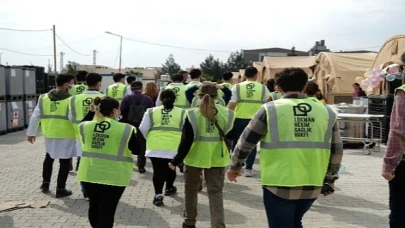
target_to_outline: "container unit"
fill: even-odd
[[[24,100],[24,123],[25,127],[28,127],[31,116],[36,106],[37,102],[37,98],[35,97],[36,98]]]
[[[23,93],[25,98],[28,97],[32,97],[36,95],[36,72],[35,68],[23,68],[23,85],[24,83],[23,89]]]
[[[0,65],[0,100],[5,100],[6,92],[6,70],[4,66]]]
[[[24,86],[23,79],[23,69],[19,67],[5,67],[6,93],[7,100],[21,100],[23,97],[24,91],[23,84]]]
[[[54,75],[50,75],[46,74],[46,91],[44,92],[47,92],[55,88],[56,88],[56,77]]]
[[[10,132],[24,130],[24,124],[25,126],[24,117],[25,119],[24,112],[24,105],[22,100],[17,100],[13,101],[7,101],[7,131]]]
[[[3,101],[0,101],[0,135],[6,134],[7,132],[7,104],[5,100],[1,100]]]
[[[384,115],[388,116],[391,115],[394,100],[394,96],[390,94],[391,95],[377,95],[369,96],[368,99],[368,113],[371,114],[380,115]]]
[[[35,78],[36,90],[36,94],[39,95],[44,93],[47,92],[46,89],[46,75],[43,67],[35,67],[36,72],[35,73]]]

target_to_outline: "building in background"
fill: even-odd
[[[321,52],[330,52],[330,50],[326,47],[325,40],[319,40],[321,41],[316,41],[314,46],[309,50],[309,55],[314,56],[320,53]]]
[[[295,47],[294,47],[290,49],[278,48],[268,48],[260,49],[246,50],[242,50],[242,55],[243,53],[245,63],[250,64],[254,62],[262,62],[264,58],[264,57],[268,56],[273,57],[277,57],[298,56],[309,56],[309,52],[295,50]]]

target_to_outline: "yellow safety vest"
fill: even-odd
[[[403,85],[395,89],[394,94],[398,93],[396,92],[400,90],[401,90],[405,92],[405,85]]]
[[[228,88],[231,89],[232,89],[233,85],[234,84],[228,83],[227,82],[225,83],[220,84],[223,85],[223,86]],[[221,89],[218,89],[218,96],[219,98],[223,98],[224,94]]]
[[[109,86],[106,91],[106,96],[108,96],[116,99],[120,102],[126,95],[127,90],[127,86],[121,83],[116,83]]]
[[[260,159],[261,179],[262,185],[269,186],[297,187],[302,186],[323,186],[323,182],[327,171],[331,151],[331,142],[333,131],[333,127],[336,121],[337,114],[330,108],[319,101],[308,98],[303,99],[281,99],[265,104],[268,126],[267,133],[261,141]]]
[[[181,108],[189,108],[190,106],[189,102],[187,100],[185,93],[186,89],[186,85],[181,84],[177,85],[170,84],[167,86],[163,88],[165,89],[169,89],[175,92],[177,98],[174,104],[174,106]]]
[[[197,108],[188,110],[188,119],[192,126],[194,134],[194,139],[190,150],[184,161],[186,165],[199,168],[224,167],[228,166],[230,162],[229,151],[225,143],[221,138],[219,131],[213,122],[206,119]],[[216,118],[217,116],[218,124],[225,135],[233,128],[235,117],[235,112],[217,104],[215,107],[217,111]]]
[[[197,97],[194,97],[192,101],[191,106],[192,107],[194,108],[199,106],[201,100]],[[225,102],[222,98],[219,98],[215,99],[215,104],[222,105],[220,106],[225,106]]]
[[[236,113],[236,118],[245,119],[252,119],[257,111],[259,110],[262,104],[266,101],[267,97],[265,97],[266,92],[267,88],[259,82],[253,81],[246,81],[235,85],[237,100],[235,111]]]
[[[84,93],[88,88],[88,86],[84,84],[76,84],[78,85],[74,85],[72,88],[72,89],[69,90],[69,94],[73,96]]]
[[[72,116],[72,121],[75,132],[76,138],[79,139],[79,130],[78,126],[86,115],[87,115],[90,110],[91,105],[95,97],[104,97],[104,95],[100,93],[96,94],[89,94],[83,93],[85,94],[80,94],[72,97],[70,98],[69,107],[70,112]]]
[[[282,93],[278,92],[271,92],[270,95],[272,99],[272,101],[274,101],[280,99],[282,97]]]
[[[39,111],[40,109],[41,129],[43,134],[45,138],[68,139],[74,139],[75,135],[72,123],[69,121],[68,114],[69,98],[61,100],[55,101],[51,101],[47,93],[43,95],[41,95],[38,101]]]
[[[102,119],[83,122],[79,125],[80,137],[83,152],[80,163],[79,170],[77,176],[78,181],[117,186],[128,186],[133,172],[133,164],[132,153],[128,148],[128,144],[132,134],[136,132],[135,128],[128,124],[120,123],[109,118],[104,118]]]
[[[148,114],[150,118],[151,127],[148,133],[147,138],[147,150],[172,151],[177,151],[181,138],[185,110],[174,106],[174,108],[168,112],[165,110],[163,106],[159,106],[159,107],[148,109]]]

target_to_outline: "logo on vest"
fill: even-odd
[[[91,97],[84,99],[82,102],[82,110],[84,115],[88,115],[87,114],[90,110],[91,105],[93,101],[93,98],[89,98]]]
[[[172,117],[172,115],[170,115],[170,111],[168,110],[162,109],[161,112],[161,125],[169,125],[170,123],[170,121]]]
[[[177,100],[180,95],[179,92],[180,92],[180,88],[178,87],[174,87],[171,89],[174,93],[175,91],[176,99]]]
[[[309,104],[305,103],[300,103],[295,106],[293,106],[294,118],[294,133],[295,137],[300,138],[305,138],[309,137],[309,134],[312,133],[312,123],[315,123],[315,118],[311,117],[308,117],[308,113],[312,111],[312,107]]]
[[[254,91],[255,85],[254,83],[250,83],[246,85],[246,97],[249,98],[253,98],[254,94],[256,91],[255,89]]]
[[[119,87],[120,86],[116,85],[112,87],[112,97],[117,97],[118,93],[118,89]]]
[[[92,141],[91,148],[98,149],[103,149],[103,148],[105,145],[105,140],[109,138],[109,135],[103,133],[111,127],[111,125],[110,123],[106,121],[103,121],[95,125],[94,132],[92,136]]]
[[[82,93],[85,89],[85,87],[83,86],[79,86],[76,88],[76,92],[78,93]]]
[[[57,101],[51,101],[50,106],[50,112],[56,112],[58,108],[58,105],[61,104]]]

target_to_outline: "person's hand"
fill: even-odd
[[[325,196],[325,197],[333,194],[335,192],[326,192],[322,194]],[[334,183],[328,183],[329,186],[333,189],[335,189],[335,187]]]
[[[233,182],[237,182],[237,177],[240,176],[241,176],[241,170],[235,171],[237,170],[228,170],[227,175],[229,181]]]
[[[176,166],[172,165],[174,164],[168,163],[168,165],[170,169],[175,170],[176,168]]]
[[[32,144],[36,141],[36,136],[27,136],[27,141]]]
[[[223,85],[216,83],[214,83],[215,87],[218,89],[222,89],[225,87]]]
[[[390,181],[394,179],[395,178],[395,174],[389,173],[382,173],[382,177],[383,177],[388,181]]]

